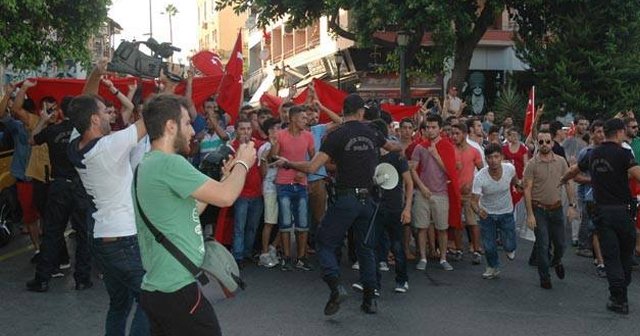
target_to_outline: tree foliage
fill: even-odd
[[[251,9],[259,13],[258,24],[264,26],[286,17],[292,27],[305,27],[324,15],[328,17],[330,30],[341,37],[355,41],[360,46],[366,47],[375,44],[383,47],[396,48],[396,43],[376,38],[374,34],[380,31],[410,31],[412,35],[406,50],[407,67],[416,72],[436,74],[443,72],[446,57],[454,57],[453,80],[459,85],[464,79],[470,63],[473,51],[490,24],[494,21],[495,15],[504,9],[504,0],[460,0],[452,1],[430,0],[374,0],[364,1],[342,0],[281,0],[277,1],[267,0],[244,1],[240,0],[217,0],[218,9],[231,5],[238,13]],[[426,48],[421,45],[423,34],[431,31],[434,46]],[[349,23],[338,23],[339,9],[349,10]]]
[[[517,44],[518,55],[522,60],[530,65],[530,71],[536,82],[538,99],[546,104],[545,113],[559,114],[563,111],[585,114],[591,117],[608,117],[631,108],[637,109],[640,105],[640,4],[636,1],[614,0],[604,2],[595,0],[576,1],[568,0],[539,0],[525,2],[513,1],[513,6],[517,11],[515,18],[520,27],[520,38]]]
[[[0,64],[11,64],[17,69],[33,69],[48,61],[61,62],[67,59],[82,61],[89,61],[89,52],[87,48],[87,42],[92,35],[98,32],[99,28],[107,18],[107,10],[112,0],[0,0]]]

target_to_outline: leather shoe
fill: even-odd
[[[331,292],[330,297],[324,309],[324,314],[328,316],[336,314],[340,308],[340,304],[346,299],[348,295],[346,290],[343,286],[338,284],[335,288],[335,290]]]
[[[628,303],[617,303],[611,300],[609,300],[606,306],[608,310],[616,313],[624,315],[628,315],[629,314],[629,310]]]
[[[93,287],[93,282],[89,281],[85,281],[81,282],[76,282],[75,289],[79,291],[88,289]]]
[[[42,281],[36,278],[32,280],[31,280],[26,283],[26,287],[28,291],[37,292],[44,292],[48,291],[49,287],[48,281]]]
[[[560,264],[555,265],[555,270],[556,274],[559,279],[564,279],[565,277],[565,270],[563,264],[559,263]]]
[[[366,313],[367,314],[376,314],[377,312],[377,301],[375,297],[375,289],[369,288],[365,288],[364,290],[363,297],[363,301],[361,307],[362,311]]]
[[[552,285],[550,280],[541,280],[540,283],[540,287],[544,289],[552,289]]]

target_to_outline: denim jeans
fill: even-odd
[[[610,293],[614,300],[618,302],[627,302],[627,288],[631,282],[632,262],[636,239],[636,233],[632,218],[626,206],[598,206],[596,213],[595,222],[606,270]]]
[[[563,216],[563,210],[561,207],[553,210],[546,210],[538,207],[534,207],[534,214],[536,222],[536,227],[534,231],[536,238],[536,255],[538,263],[538,272],[541,280],[550,280],[549,270],[550,266],[554,266],[560,263],[566,247],[565,238],[565,232]],[[550,250],[549,252],[550,242],[553,246],[553,254],[551,262],[550,259]]]
[[[41,246],[41,259],[36,267],[36,278],[45,281],[49,280],[53,271],[62,263],[68,262],[69,258],[66,249],[64,234],[68,222],[71,221],[72,228],[76,231],[76,250],[74,279],[78,283],[85,283],[90,281],[91,259],[87,230],[87,213],[90,207],[90,201],[79,179],[73,181],[62,179],[51,181],[48,191],[47,204],[43,218],[43,238]],[[61,260],[66,256],[66,260]]]
[[[317,231],[316,251],[319,263],[322,268],[323,278],[340,277],[340,269],[336,251],[341,247],[348,229],[352,226],[355,240],[357,258],[360,266],[360,281],[365,288],[373,289],[377,287],[376,275],[375,246],[375,229],[372,222],[375,208],[374,204],[370,197],[363,199],[357,198],[355,194],[344,194],[335,196],[335,203],[331,203]]]
[[[263,210],[264,205],[262,197],[247,198],[245,197],[239,197],[234,204],[234,225],[233,248],[233,253],[234,257],[237,261],[241,261],[245,258],[251,258],[252,252],[257,230]]]
[[[279,230],[283,232],[289,232],[293,231],[295,223],[295,231],[309,231],[308,218],[308,195],[306,186],[299,184],[279,184],[276,186],[278,197]]]
[[[137,237],[129,236],[113,242],[105,242],[100,238],[93,239],[93,248],[95,258],[104,273],[104,282],[110,298],[110,303],[106,321],[106,336],[125,335],[126,323],[134,300],[139,303],[140,288],[145,271],[142,266]],[[138,306],[131,324],[130,335],[150,335],[150,330],[148,319],[142,309]]]
[[[391,210],[380,208],[375,219],[375,230],[377,246],[376,247],[376,265],[383,261],[387,261],[387,254],[388,248],[385,248],[385,240],[389,243],[389,247],[394,255],[395,259],[395,271],[396,275],[395,282],[402,283],[408,280],[406,258],[404,251],[403,244],[404,230],[401,221],[401,216],[402,210]],[[381,289],[381,273],[376,266],[377,289]]]
[[[497,230],[500,230],[501,234],[502,243],[505,251],[510,252],[515,251],[516,246],[515,222],[513,213],[509,213],[505,214],[490,214],[484,219],[480,219],[479,221],[483,246],[485,250],[485,257],[489,267],[496,268],[500,265],[496,241]]]

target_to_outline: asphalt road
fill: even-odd
[[[631,336],[640,335],[640,281],[634,281],[629,291],[631,315],[621,316],[606,311],[605,304],[608,294],[606,280],[596,277],[591,260],[575,256],[570,248],[565,257],[566,279],[562,281],[552,277],[553,290],[539,289],[536,269],[526,265],[531,243],[520,239],[516,261],[509,262],[502,253],[503,272],[498,280],[483,280],[480,275],[484,270],[484,265],[472,266],[468,254],[464,261],[453,263],[454,272],[444,272],[431,262],[427,270],[429,278],[410,264],[410,291],[405,294],[393,294],[393,272],[383,274],[384,285],[377,315],[364,315],[359,309],[361,294],[353,292],[337,315],[327,318],[322,312],[329,292],[317,271],[308,272],[298,271],[284,273],[276,269],[266,270],[253,265],[247,266],[242,273],[249,287],[236,298],[219,304],[215,307],[225,335],[306,335],[445,335],[458,336],[505,335],[602,335]],[[20,238],[0,250],[0,335],[101,335],[108,305],[108,295],[97,275],[94,288],[80,292],[73,290],[74,284],[70,271],[65,278],[51,280],[49,293],[33,293],[25,291],[25,282],[33,277],[35,267],[28,262],[32,252],[28,249],[25,236]],[[344,262],[343,280],[346,285],[357,280],[357,273]],[[640,272],[634,270],[634,276],[639,278]]]

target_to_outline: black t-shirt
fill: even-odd
[[[579,169],[584,172],[589,172],[591,176],[591,184],[593,188],[595,202],[600,205],[625,205],[629,203],[631,199],[627,170],[637,165],[632,153],[628,150],[613,142],[605,142],[591,150],[590,155],[585,155],[578,164]]]
[[[402,211],[404,204],[403,183],[402,174],[409,170],[408,161],[398,153],[391,152],[380,157],[380,163],[389,163],[395,168],[399,176],[399,181],[395,188],[390,190],[383,190],[382,193],[381,207],[382,207],[388,210],[397,211]]]
[[[336,182],[336,187],[351,188],[369,188],[373,186],[373,177],[375,168],[378,162],[379,150],[386,142],[384,136],[374,130],[370,127],[363,123],[358,121],[348,121],[343,124],[327,135],[321,146],[320,151],[325,153],[331,157],[337,164]]]
[[[554,153],[555,154],[560,156],[564,158],[566,162],[566,154],[564,149],[559,143],[554,140],[553,141],[553,145],[552,150]],[[567,163],[568,165],[568,162]]]
[[[69,143],[69,139],[73,129],[73,124],[69,120],[65,120],[60,123],[49,126],[42,130],[41,132],[34,136],[35,143],[39,145],[45,143],[48,145],[49,155],[52,172],[51,176],[54,178],[64,178],[69,179],[77,177],[77,173],[70,161],[67,152],[67,148]]]

